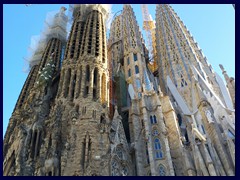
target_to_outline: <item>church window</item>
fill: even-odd
[[[139,72],[139,68],[136,64],[135,66],[135,73],[138,74]]]
[[[159,170],[159,175],[162,176],[166,176],[166,171],[165,167],[161,164],[160,163]]]
[[[154,117],[150,116],[150,121],[152,125],[153,123],[153,118]]]
[[[144,120],[143,119],[141,120],[142,128],[146,127],[144,125]]]
[[[141,98],[142,97],[142,93],[140,92],[138,92],[138,98]]]
[[[158,136],[158,134],[159,134],[157,129],[154,129],[152,135],[154,136]]]
[[[71,100],[73,100],[75,91],[76,78],[76,74],[75,73],[72,81],[72,85],[71,96]]]
[[[134,61],[137,61],[137,54],[133,54],[134,56]]]
[[[112,174],[112,176],[120,176],[119,170],[119,166],[118,162],[114,159],[111,164]]]
[[[186,80],[185,80],[183,75],[183,71],[180,65],[178,63],[177,66],[176,70],[178,75],[181,80],[180,82],[181,86],[182,87],[187,86],[187,84]]]
[[[157,122],[156,116],[154,115],[152,116],[151,114],[150,119],[151,124],[156,124]]]
[[[85,82],[85,86],[84,97],[86,97],[87,96],[89,92],[89,88],[90,74],[90,68],[88,64],[86,67],[86,73]]]
[[[105,117],[105,113],[103,113],[100,118],[100,123],[106,123]]]
[[[161,146],[160,141],[157,137],[154,141],[154,145],[156,150],[162,149],[161,148]]]
[[[162,159],[163,157],[162,148],[160,142],[160,141],[157,137],[154,141],[155,158],[158,159]]]
[[[129,173],[128,167],[126,166],[125,165],[122,169],[122,174],[123,176],[127,176]]]
[[[98,75],[98,71],[97,67],[94,71],[93,87],[93,99],[97,99],[97,85]]]
[[[153,119],[154,124],[158,123],[157,122],[156,117],[154,114]]]
[[[79,81],[78,79],[79,84],[79,88],[75,89],[77,90],[76,97],[76,99],[79,95],[81,91],[82,77],[82,65],[80,68],[79,77]]]
[[[187,130],[184,135],[185,139],[188,144],[189,140],[187,132]]]
[[[128,72],[128,76],[131,77],[131,69],[129,69]]]
[[[120,159],[123,159],[123,155],[122,148],[118,147],[116,149],[116,153]]]
[[[129,56],[127,59],[127,63],[129,66],[130,63]]]
[[[65,88],[64,97],[66,98],[68,94],[69,89],[69,85],[71,76],[71,69],[68,69],[67,71],[66,78],[65,76],[66,80],[65,83],[66,81]]]

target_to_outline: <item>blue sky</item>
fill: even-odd
[[[30,44],[31,36],[40,34],[44,24],[44,21],[48,12],[59,10],[62,5],[68,8],[68,4],[50,5],[42,5],[38,4],[27,7],[24,5],[18,4],[20,5],[3,5],[3,135],[5,133],[10,117],[23,85],[27,77],[27,73],[22,70],[26,67],[26,65],[23,58],[27,56],[27,51]],[[217,65],[222,64],[229,75],[235,78],[235,11],[231,4],[223,5],[208,4],[208,5],[197,4],[191,5],[186,4],[182,5],[178,4],[176,5],[171,5],[183,21],[188,28],[208,59],[214,70],[222,77],[220,67]],[[134,3],[133,7],[140,27],[142,27],[142,17],[140,5]],[[119,4],[113,4],[112,9],[113,13],[122,10],[123,5]],[[155,18],[155,5],[148,5],[149,11],[154,20]]]

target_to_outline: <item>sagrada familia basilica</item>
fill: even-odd
[[[9,122],[4,139],[3,150],[3,176],[10,176],[235,176],[235,82],[220,65],[226,82],[215,72],[185,25],[170,5],[164,4],[156,5],[156,18],[151,31],[154,56],[150,59],[148,50],[146,46],[132,7],[125,3],[121,12],[113,18],[110,28],[110,34],[107,40],[106,21],[108,17],[108,10],[103,4],[71,5],[72,10],[71,29],[68,38],[66,28],[69,20],[65,8],[61,8],[59,12],[55,14],[44,38],[33,55],[30,64],[30,71],[18,99]]]

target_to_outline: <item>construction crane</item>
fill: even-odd
[[[150,14],[149,15],[147,4],[141,4],[141,8],[143,17],[143,29],[145,30],[147,41],[147,48],[149,52],[149,67],[152,72],[156,71],[157,67],[156,61],[154,59],[156,56],[154,52],[153,45],[153,37],[155,37],[153,33],[155,28],[155,25],[153,20]]]
[[[141,4],[142,13],[143,17],[143,29],[145,30],[147,38],[147,46],[149,53],[149,58],[150,60],[153,56],[152,39],[152,35],[151,31],[154,27],[154,23],[148,11],[148,9],[147,4]]]

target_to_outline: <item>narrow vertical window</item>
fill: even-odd
[[[154,141],[155,158],[158,159],[162,159],[163,157],[162,149],[161,146],[160,141],[157,137]]]
[[[129,56],[127,59],[127,63],[129,66],[130,63]]]
[[[152,125],[153,123],[153,118],[154,117],[150,116],[150,121]]]
[[[64,95],[65,99],[67,97],[69,90],[69,86],[71,75],[71,69],[68,69],[66,75],[65,80],[66,78],[64,89],[65,87]]]
[[[133,54],[134,56],[134,61],[135,61],[139,60],[137,58],[137,54]]]
[[[71,100],[73,100],[75,91],[76,78],[76,74],[75,73],[72,81],[72,85],[71,96]]]
[[[157,122],[156,116],[154,114],[153,119],[154,124],[158,123]]]
[[[89,88],[90,74],[90,68],[88,64],[86,67],[85,85],[84,96],[85,98],[87,96],[89,92]]]
[[[81,87],[82,81],[82,66],[80,67],[79,80],[79,88],[77,88],[77,96],[76,97],[80,96],[78,95],[81,94],[81,89],[82,85]]]
[[[97,84],[98,74],[98,70],[96,67],[94,71],[93,85],[93,99],[97,99]]]
[[[131,77],[131,69],[129,69],[128,72],[128,76]]]
[[[139,68],[136,64],[135,66],[135,73],[138,74],[139,72]]]

